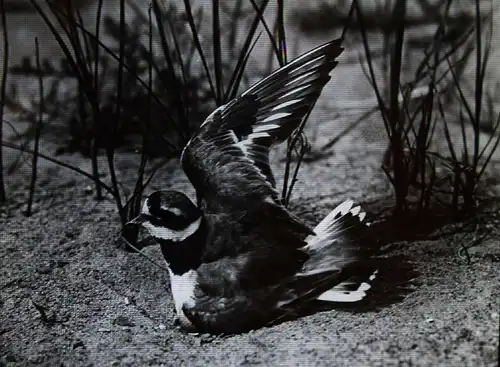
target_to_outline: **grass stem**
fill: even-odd
[[[34,153],[32,156],[32,167],[31,180],[29,190],[29,195],[28,199],[27,208],[25,214],[28,217],[32,215],[32,206],[35,192],[38,166],[39,146],[41,133],[43,126],[43,115],[45,112],[45,108],[44,99],[45,101],[42,73],[41,65],[40,61],[39,44],[38,39],[39,38],[35,37],[35,42],[36,64],[39,75],[38,74],[39,90],[39,116],[36,127],[35,139],[34,148]]]
[[[5,0],[0,0],[0,11],[2,23],[3,43],[2,71],[1,75],[0,88],[0,141],[4,140],[3,139],[3,121],[4,109],[6,98],[7,79],[8,69],[9,50],[8,29],[6,18],[5,5]],[[0,148],[0,206],[6,202],[6,194],[4,176],[3,153],[3,149]]]

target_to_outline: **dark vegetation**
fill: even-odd
[[[377,84],[367,34],[364,25],[364,15],[359,6],[357,11],[368,68],[367,76],[376,94],[379,106],[389,140],[387,159],[382,166],[394,188],[396,199],[395,213],[400,215],[412,210],[428,212],[433,202],[443,206],[453,214],[474,214],[476,207],[476,195],[480,179],[500,140],[497,136],[500,116],[488,116],[491,135],[486,144],[480,141],[482,105],[485,98],[484,88],[485,75],[490,53],[492,9],[487,9],[487,13],[480,10],[480,1],[476,2],[475,17],[463,23],[461,29],[448,20],[452,0],[442,2],[441,17],[431,41],[425,49],[412,80],[403,82],[402,73],[404,50],[406,1],[399,0],[394,3],[392,22],[394,28],[390,34],[383,29],[384,43],[388,50],[386,66],[389,84],[381,86]],[[450,135],[448,120],[453,117],[446,111],[445,100],[449,104],[458,103],[461,107],[459,118],[462,134],[463,154],[458,154]],[[460,79],[460,71],[472,54],[474,49],[476,54],[473,107],[463,92],[464,81]],[[444,156],[430,147],[437,125],[443,125],[450,155]],[[412,94],[419,85],[425,87],[426,92],[415,101]],[[442,189],[438,183],[449,179],[449,188]],[[412,189],[417,191],[417,200],[412,202],[410,193]],[[439,177],[436,167],[444,167],[448,170]],[[472,140],[473,154],[467,151]],[[467,132],[468,127],[472,127],[473,135]],[[398,99],[401,94],[403,100],[401,104]]]
[[[68,1],[65,8],[47,1],[45,9],[36,1],[30,0],[32,7],[46,23],[60,46],[64,56],[57,64],[52,60],[38,60],[34,66],[31,56],[25,57],[20,65],[4,69],[4,73],[37,76],[41,87],[39,100],[32,103],[32,108],[26,108],[16,100],[17,92],[14,87],[7,95],[5,82],[2,89],[5,96],[2,101],[18,114],[20,120],[28,121],[31,125],[19,138],[17,142],[2,140],[2,146],[34,155],[33,177],[27,214],[31,215],[31,204],[36,185],[36,163],[38,157],[63,165],[93,180],[95,185],[96,199],[101,201],[104,189],[114,198],[126,240],[133,245],[137,239],[137,229],[124,226],[127,221],[138,214],[142,193],[159,166],[167,159],[178,156],[191,135],[211,110],[235,97],[248,76],[244,73],[252,50],[263,29],[266,33],[280,66],[286,64],[286,46],[283,22],[283,3],[279,4],[278,30],[276,38],[262,15],[270,1],[212,2],[212,44],[204,44],[201,35],[202,25],[206,17],[202,9],[193,9],[187,0],[182,9],[153,0],[146,9],[121,0],[118,21],[110,17],[102,17],[103,0],[98,0],[95,29],[86,29],[79,10]],[[141,152],[141,163],[132,195],[125,199],[114,165],[114,158],[121,148]],[[80,153],[92,160],[92,172],[88,173],[60,161],[55,157],[62,153]],[[38,153],[39,140],[43,135],[51,137],[68,136],[52,157]],[[305,121],[288,144],[289,157],[302,154],[305,141],[302,131]],[[284,199],[288,202],[300,161],[293,170],[291,161],[287,163],[287,177],[284,188]],[[111,183],[101,182],[98,157],[102,152],[106,157]],[[236,42],[241,22],[250,18],[250,25],[241,48]],[[74,86],[75,93],[61,93],[62,84]],[[222,46],[230,52],[232,62],[222,59]],[[134,21],[125,23],[126,8],[134,13]],[[8,170],[11,174],[22,162],[21,156]],[[145,174],[148,162],[154,166],[147,179]],[[112,45],[103,41],[103,35],[114,40]],[[221,26],[222,17],[229,27]],[[46,82],[48,92],[44,93],[43,86]],[[6,20],[2,23],[7,30]],[[35,149],[30,148],[34,141]]]
[[[492,107],[493,95],[489,95],[484,88],[486,71],[490,64],[493,2],[487,7],[480,1],[473,2],[475,12],[471,13],[467,9],[451,14],[450,8],[457,2],[450,0],[442,0],[432,3],[426,0],[417,1],[422,12],[419,16],[407,13],[407,0],[399,0],[377,3],[375,11],[366,12],[357,0],[352,3],[355,8],[354,17],[350,16],[345,2],[330,3],[324,2],[315,10],[294,14],[295,20],[304,32],[312,34],[330,30],[334,24],[345,24],[364,46],[365,74],[377,97],[378,106],[390,143],[382,167],[395,190],[395,215],[400,218],[427,215],[438,207],[447,218],[462,218],[475,214],[477,206],[478,192],[484,172],[500,141],[499,133],[500,115],[496,115]],[[466,63],[474,62],[475,70],[473,99],[466,98],[467,81],[462,76]],[[443,154],[432,147],[436,139],[435,132],[442,128],[450,154]],[[436,26],[433,36],[416,36],[408,32],[413,27],[430,24]],[[453,142],[449,127],[451,123],[460,124],[463,150]],[[419,51],[419,60],[412,77],[408,78],[405,68],[411,58],[415,59],[415,51]],[[375,33],[381,36],[383,43],[382,53],[373,49],[370,35]],[[380,56],[383,79],[382,84],[376,72]],[[486,141],[482,141],[481,132],[490,134]],[[460,105],[458,114],[452,109]]]
[[[20,157],[13,166],[3,168],[0,154],[0,202],[5,203],[4,174],[11,174],[23,161],[23,153],[32,154],[32,178],[26,214],[30,215],[36,184],[37,161],[41,158],[60,164],[93,180],[97,200],[103,199],[103,189],[114,198],[125,238],[132,247],[137,243],[137,230],[124,224],[139,213],[142,192],[164,161],[178,156],[191,135],[210,111],[232,99],[248,85],[247,63],[258,38],[263,33],[270,45],[272,54],[281,66],[287,63],[284,1],[279,1],[275,24],[267,24],[263,16],[269,0],[212,1],[210,20],[201,8],[194,9],[187,0],[181,8],[154,0],[146,10],[120,0],[118,20],[102,16],[103,0],[98,0],[95,29],[86,29],[79,10],[70,4],[65,8],[48,3],[47,11],[34,0],[30,0],[31,5],[52,31],[64,55],[59,61],[39,59],[38,53],[26,57],[20,65],[7,69],[9,47],[4,2],[0,0],[3,31],[3,67],[0,114],[2,122],[5,105],[16,112],[20,120],[29,121],[30,127],[14,141],[6,141],[1,137],[3,147],[20,151]],[[376,95],[378,106],[389,140],[386,156],[381,166],[393,186],[395,197],[393,212],[396,218],[424,218],[436,213],[447,219],[470,218],[476,214],[478,195],[486,168],[499,144],[500,115],[494,115],[491,96],[484,89],[485,72],[489,66],[492,8],[482,9],[481,2],[477,0],[474,15],[465,12],[451,15],[450,8],[455,0],[443,0],[436,3],[420,0],[423,16],[419,18],[407,13],[407,0],[388,1],[374,12],[366,12],[357,0],[330,5],[326,2],[318,12],[293,15],[305,32],[317,32],[335,27],[345,27],[342,35],[348,43],[362,43],[365,74]],[[311,149],[303,132],[307,117],[288,142],[282,200],[288,206],[300,166]],[[127,198],[114,168],[114,156],[124,150],[137,151],[141,158],[136,184]],[[39,80],[39,99],[28,109],[17,103],[17,90],[6,91],[7,73],[37,76]],[[82,154],[92,161],[92,172],[85,172],[58,160],[56,156],[63,153]],[[474,101],[467,98],[462,74],[465,64],[475,57]],[[52,157],[39,153],[39,140],[45,136],[66,136]],[[416,25],[435,24],[434,36],[418,39],[408,38],[408,29]],[[403,75],[408,49],[419,52],[420,58],[410,80]],[[102,182],[97,157],[105,154],[111,182]],[[435,150],[436,130],[444,130],[448,154]],[[461,131],[463,149],[456,146],[450,132],[450,124],[459,124]],[[372,34],[382,35],[383,49],[379,56],[372,48]],[[242,21],[249,24],[242,46],[237,44]],[[211,42],[203,42],[203,24],[211,24]],[[126,6],[134,12],[134,21],[125,23]],[[62,84],[71,84],[75,93],[61,93]],[[380,57],[384,83],[376,73]],[[481,132],[489,134],[487,141],[482,141]],[[112,45],[103,41],[104,37],[114,39]],[[481,109],[485,105],[490,106],[488,115]],[[461,106],[457,115],[451,107]],[[223,48],[230,57],[222,58]]]

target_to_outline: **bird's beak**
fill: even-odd
[[[127,225],[131,224],[142,225],[147,219],[145,215],[141,213],[135,218],[126,223]]]

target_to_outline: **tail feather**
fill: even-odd
[[[369,293],[368,292],[372,287],[372,282],[376,279],[379,270],[375,269],[370,276],[367,277],[353,276],[346,281],[340,283],[317,297],[318,301],[334,302],[339,303],[350,303],[362,301]]]
[[[418,286],[418,273],[410,262],[406,258],[399,256],[392,256],[394,257],[372,259],[373,265],[378,267],[370,276],[355,276],[349,280],[338,284],[326,291],[316,298],[317,303],[313,303],[313,307],[317,310],[321,308],[330,309],[333,307],[346,309],[358,312],[360,311],[375,310],[393,304],[402,300],[405,296],[414,291],[416,286]]]
[[[366,213],[362,212],[359,206],[353,207],[353,200],[347,200],[338,206],[324,219],[315,227],[314,231],[315,235],[311,235],[306,238],[306,244],[303,248],[309,255],[309,259],[304,265],[300,274],[305,276],[325,272],[343,272],[348,268],[368,258],[375,241],[371,240],[368,236],[367,227],[364,221]],[[369,276],[376,269],[371,269]]]
[[[403,277],[395,271],[393,275],[390,270],[397,268],[392,260],[375,257],[380,245],[371,237],[367,227],[366,213],[361,210],[360,206],[354,206],[353,200],[346,200],[338,206],[318,224],[314,230],[315,234],[306,238],[307,245],[303,248],[310,256],[298,276],[303,278],[312,277],[321,277],[322,273],[326,281],[322,282],[321,290],[316,294],[315,299],[322,302],[345,305],[363,302],[378,292],[387,295],[391,293],[398,294],[403,289],[394,280],[399,278],[406,282],[410,277]],[[408,270],[408,266],[404,267],[401,262],[400,268]]]
[[[410,263],[403,257],[380,258],[380,244],[375,241],[367,230],[366,215],[359,206],[354,206],[353,201],[347,200],[338,206],[314,228],[315,234],[306,238],[307,243],[302,249],[310,256],[290,282],[283,287],[288,290],[276,305],[283,313],[273,323],[317,312],[340,308],[358,312],[378,309],[402,300],[406,295],[414,290],[418,274]]]
[[[361,234],[360,232],[364,232],[367,225],[364,221],[366,213],[361,210],[360,206],[353,207],[354,203],[352,200],[347,200],[339,205],[316,226],[314,230],[315,234],[310,236],[306,239],[307,244],[305,248],[310,251],[318,251],[325,247],[329,247],[335,243],[342,241],[339,246],[345,246],[350,242]]]

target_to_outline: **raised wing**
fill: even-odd
[[[183,168],[196,190],[199,198],[212,197],[238,199],[244,198],[278,203],[278,193],[275,188],[275,181],[270,168],[268,154],[271,146],[288,138],[317,100],[324,86],[330,78],[329,73],[337,64],[336,58],[343,50],[340,40],[334,40],[316,48],[287,64],[250,88],[239,97],[216,109],[206,120],[184,150],[181,159]]]

